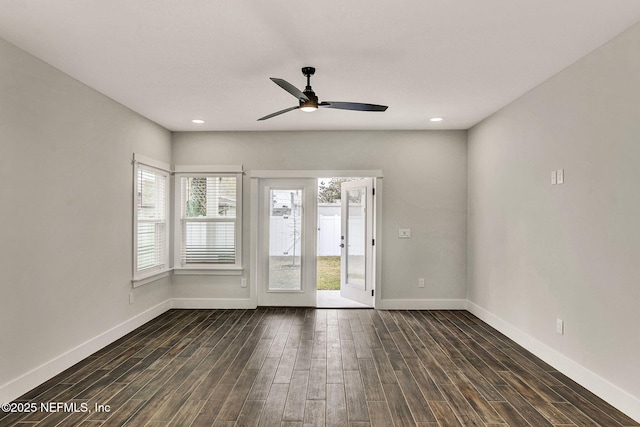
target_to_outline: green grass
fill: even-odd
[[[322,256],[317,258],[317,290],[340,290],[340,275],[341,261],[339,256]]]

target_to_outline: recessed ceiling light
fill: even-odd
[[[444,120],[442,117],[433,117],[429,119],[431,120],[429,121],[434,122],[440,122]]]
[[[205,123],[204,120],[198,119],[194,119],[193,118],[192,123],[197,124],[201,124]]]

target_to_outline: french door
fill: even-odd
[[[258,187],[259,218],[258,223],[257,288],[258,306],[316,306],[316,277],[317,211],[317,180],[304,178],[298,179],[281,179],[270,178],[259,180]]]
[[[369,306],[373,306],[374,244],[374,226],[373,179],[368,178],[360,180],[341,183],[341,285],[340,292],[341,296]]]

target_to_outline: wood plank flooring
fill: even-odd
[[[640,425],[550,367],[466,311],[400,311],[260,308],[256,310],[171,310],[19,398],[16,402],[35,405],[38,409],[30,413],[0,413],[0,426],[238,426],[358,426],[448,426],[597,426],[616,427]],[[41,405],[56,401],[68,406],[44,411]]]

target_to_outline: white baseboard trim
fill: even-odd
[[[55,376],[94,353],[165,312],[171,308],[171,300],[167,300],[131,318],[66,352],[37,367],[0,387],[0,402],[9,402],[16,399],[22,395]]]
[[[254,300],[248,298],[244,299],[240,298],[173,298],[171,308],[178,309],[253,309],[257,308]]]
[[[391,310],[467,310],[467,300],[459,299],[381,299],[376,302],[376,309]]]
[[[628,393],[572,360],[490,312],[470,301],[467,301],[467,310],[535,355],[596,395],[635,420],[640,420],[640,399]]]

